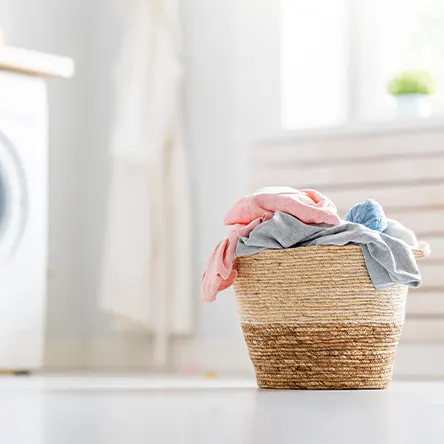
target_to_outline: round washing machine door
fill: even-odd
[[[25,175],[17,151],[11,142],[0,130],[0,261],[7,259],[12,255],[19,245],[24,232],[27,218],[27,191]]]

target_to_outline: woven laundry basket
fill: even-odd
[[[370,279],[360,246],[322,246],[264,251],[258,254],[235,259],[238,275],[235,284],[243,332],[255,370],[258,385],[262,388],[301,389],[371,389],[387,387],[392,377],[395,354],[405,316],[405,309],[408,287],[399,285],[383,290],[375,290]],[[415,256],[419,258],[425,256],[423,252],[415,250]]]

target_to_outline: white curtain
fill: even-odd
[[[185,153],[181,137],[180,96],[182,71],[180,64],[180,33],[177,0],[123,0],[126,31],[122,44],[120,60],[115,74],[116,114],[111,143],[112,168],[100,303],[103,309],[119,320],[152,334],[154,347],[153,364],[164,367],[167,363],[169,339],[174,335],[184,335],[191,331],[192,315],[190,240],[191,218]]]

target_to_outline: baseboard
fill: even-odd
[[[444,344],[415,344],[409,343],[407,344],[399,344],[397,352],[395,370],[395,378],[399,378],[444,379]]]
[[[70,339],[49,339],[47,343],[45,365],[45,369],[56,371],[73,371],[71,370],[121,372],[134,371],[139,372],[160,370],[152,367],[151,345],[148,339],[138,335],[114,335],[116,336],[96,337],[88,340]],[[212,372],[230,374],[253,375],[253,370],[246,346],[241,338],[237,339],[213,339],[177,339],[172,342],[170,355],[171,359],[167,370],[185,372]],[[395,378],[444,378],[444,345],[401,344],[398,348],[395,370]]]
[[[152,347],[149,340],[139,335],[115,335],[91,338],[87,340],[79,338],[49,338],[46,345],[45,364],[45,369],[52,371],[82,370],[89,371],[145,371],[153,370],[151,353]],[[176,339],[172,341],[170,354],[171,358],[167,370],[186,372],[196,371],[201,372],[213,371],[219,373],[253,374],[253,368],[248,356],[248,351],[242,339]]]

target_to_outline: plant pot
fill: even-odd
[[[429,117],[431,113],[431,106],[429,96],[424,94],[403,94],[395,96],[397,103],[398,114],[400,118],[420,118]]]

